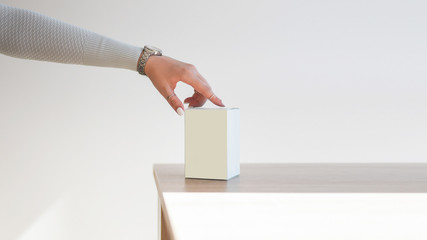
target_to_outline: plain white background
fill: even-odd
[[[163,49],[166,55],[195,64],[227,106],[241,108],[241,162],[427,162],[427,18],[425,1],[390,1],[382,0],[360,1],[315,0],[253,1],[219,0],[215,1],[127,0],[115,1],[87,0],[0,0],[5,4],[30,9],[134,45],[152,44]],[[155,239],[157,235],[157,196],[152,174],[153,163],[184,163],[183,118],[178,117],[146,78],[128,70],[57,64],[15,59],[0,54],[0,240],[17,239]],[[183,98],[192,93],[191,89],[180,84],[177,94]]]

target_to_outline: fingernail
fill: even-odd
[[[225,106],[220,98],[220,102],[223,108],[224,106],[225,108]]]
[[[180,106],[176,111],[178,115],[182,116],[183,114],[184,116],[184,111]]]

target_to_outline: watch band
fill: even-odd
[[[144,47],[138,60],[137,69],[138,72],[142,75],[146,75],[145,70],[145,66],[150,56],[162,56],[162,51],[159,49],[155,47],[149,46],[144,46]]]

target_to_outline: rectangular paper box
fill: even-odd
[[[185,178],[191,178],[212,179],[227,180],[240,174],[240,109],[236,108],[190,108],[185,111]]]

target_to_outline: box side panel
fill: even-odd
[[[240,109],[233,109],[228,111],[227,122],[227,153],[228,157],[227,168],[227,177],[228,179],[240,174]]]
[[[185,114],[185,177],[190,178],[223,179],[227,179],[227,124],[226,111],[196,110],[188,109]]]

